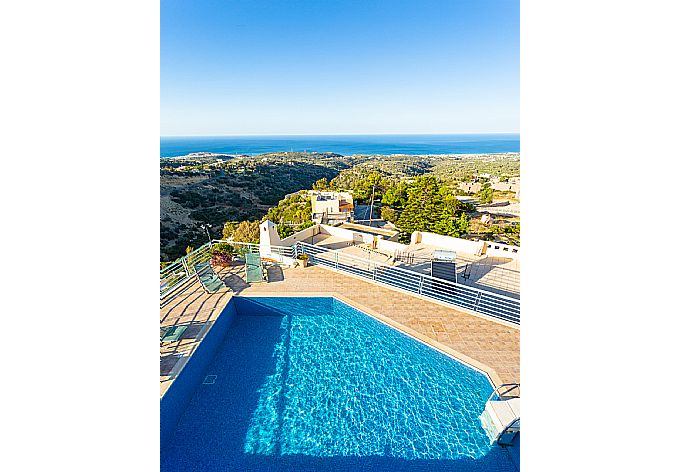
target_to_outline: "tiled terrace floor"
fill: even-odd
[[[461,354],[469,357],[493,369],[504,383],[520,381],[519,353],[519,330],[438,304],[319,267],[281,269],[277,267],[269,269],[269,283],[246,284],[242,277],[244,266],[236,266],[220,270],[220,275],[236,294],[246,296],[304,292],[305,294],[330,293],[341,296],[401,324],[406,328],[429,338]],[[196,282],[177,296],[161,310],[161,324],[165,326],[190,321],[201,326],[180,342],[174,342],[161,348],[161,374],[164,373],[164,359],[174,359],[166,356],[188,352],[196,341],[191,336],[202,334],[208,323],[216,318],[231,297],[229,293],[209,295]],[[161,394],[167,387],[170,377],[161,375]]]
[[[216,319],[231,298],[231,292],[212,294],[206,293],[199,283],[195,282],[175,296],[160,311],[160,321],[161,327],[171,326],[179,324],[190,324],[178,341],[161,343],[160,355],[161,361],[161,396],[171,383],[171,375],[183,365],[177,363],[180,358],[188,355]]]

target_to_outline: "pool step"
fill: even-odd
[[[480,417],[481,423],[491,440],[502,446],[511,446],[519,433],[520,429],[520,400],[519,393],[510,393],[519,391],[519,384],[504,384],[495,389],[486,403],[484,411]],[[497,399],[493,399],[495,395]]]

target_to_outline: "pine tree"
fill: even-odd
[[[410,233],[417,231],[432,231],[440,219],[443,202],[438,183],[434,177],[428,176],[424,176],[416,179],[413,185],[409,187],[407,192],[408,200],[406,205],[395,225],[405,232]]]

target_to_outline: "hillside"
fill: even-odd
[[[375,172],[388,182],[404,181],[420,175],[432,175],[452,189],[455,184],[468,179],[474,174],[489,173],[504,178],[519,175],[519,153],[470,155],[426,156],[375,156],[363,155],[343,156],[332,153],[274,153],[255,156],[236,156],[201,153],[180,158],[161,158],[160,163],[160,256],[162,261],[169,261],[184,255],[187,245],[197,247],[209,240],[201,224],[211,224],[210,237],[221,238],[223,224],[228,221],[258,220],[264,218],[271,208],[275,208],[284,196],[302,189],[310,189],[319,179],[325,179],[331,188],[354,189],[356,197],[367,197],[370,193],[370,175]],[[285,220],[301,222],[304,218],[294,218],[286,206]]]
[[[162,261],[172,260],[184,254],[185,248],[189,245],[196,247],[208,240],[202,224],[210,224],[211,237],[221,237],[224,222],[260,219],[269,209],[277,204],[285,195],[311,186],[319,178],[331,179],[337,175],[339,170],[348,166],[348,162],[333,154],[307,155],[296,153],[277,155],[267,155],[226,159],[218,159],[206,157],[198,159],[161,159],[160,184],[160,255]]]

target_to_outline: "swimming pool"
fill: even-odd
[[[269,471],[326,470],[515,470],[505,450],[492,445],[479,420],[486,399],[493,388],[485,375],[388,326],[337,299],[320,297],[234,297],[221,315],[228,330],[221,334],[215,333],[217,348],[204,354],[201,348],[214,340],[205,338],[185,369],[198,374],[179,377],[161,401],[162,429],[165,416],[176,416],[161,449],[161,470],[264,470]]]

